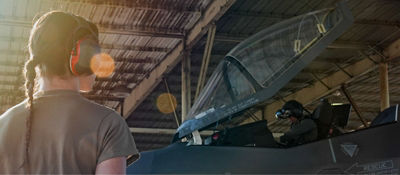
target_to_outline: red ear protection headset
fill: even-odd
[[[91,27],[88,22],[72,14],[70,15],[74,18],[78,25],[72,33],[73,45],[70,58],[70,70],[75,76],[82,75],[89,75],[93,73],[90,67],[90,62],[91,58],[97,54],[100,54],[101,49],[99,43],[98,45],[98,40],[97,33],[93,31]],[[83,33],[77,33],[82,31]],[[80,38],[77,36],[80,34]],[[84,34],[83,36],[82,38],[82,34]]]

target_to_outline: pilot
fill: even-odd
[[[281,143],[287,146],[293,146],[302,144],[310,142],[316,140],[318,135],[317,126],[315,122],[307,115],[302,114],[304,110],[302,104],[294,100],[292,100],[285,103],[281,109],[277,111],[275,116],[279,119],[285,119],[289,118],[291,122],[290,130],[280,137],[280,143]]]

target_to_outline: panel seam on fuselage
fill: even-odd
[[[333,149],[333,146],[331,140],[332,139],[328,139],[329,144],[332,156],[333,162],[336,163],[336,158],[335,153]]]

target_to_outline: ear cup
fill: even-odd
[[[90,67],[90,62],[91,58],[97,54],[100,54],[100,47],[96,41],[91,39],[86,38],[79,40],[76,44],[75,48],[72,50],[70,62],[70,68],[72,73],[77,76],[86,74],[88,75],[93,74],[93,73]]]
[[[76,68],[75,68],[77,63],[78,63],[80,55],[80,44],[81,40],[79,40],[76,44],[74,48],[72,49],[70,59],[70,69],[73,74],[77,76],[78,75],[79,75],[76,70]]]
[[[93,74],[90,68],[90,60],[95,54],[100,53],[100,47],[98,43],[98,32],[96,27],[91,23],[80,17],[70,14],[77,23],[77,27],[71,32],[72,45],[73,43],[70,59],[70,70],[73,75]]]

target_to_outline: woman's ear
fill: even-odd
[[[84,75],[78,76],[79,80],[79,87],[81,92],[90,92],[93,88],[93,87],[95,80],[96,76],[93,74],[89,75]]]

